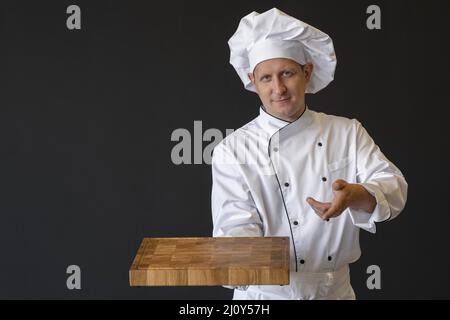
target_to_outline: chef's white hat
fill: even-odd
[[[276,58],[289,58],[302,65],[311,62],[314,66],[311,78],[306,87],[306,93],[315,93],[325,87],[333,80],[336,64],[336,59],[332,39],[325,33],[297,19],[292,17],[277,9],[273,8],[261,14],[253,12],[242,18],[237,30],[228,43],[231,51],[230,62],[237,72],[247,90],[256,91],[247,74],[253,72],[257,64],[265,60]]]

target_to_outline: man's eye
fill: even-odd
[[[285,77],[289,77],[293,75],[293,72],[289,71],[285,71],[281,74]]]
[[[261,77],[260,80],[260,81],[265,82],[271,81],[270,80],[270,76],[269,75],[265,75]]]

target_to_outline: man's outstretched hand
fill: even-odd
[[[320,202],[309,196],[306,200],[307,202],[320,217],[325,220],[339,216],[344,210],[348,208],[365,211],[372,214],[376,206],[376,200],[362,185],[349,183],[342,179],[338,179],[332,183],[332,189],[334,196],[333,202]]]

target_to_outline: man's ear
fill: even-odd
[[[303,69],[306,81],[308,82],[311,78],[313,71],[314,67],[312,63],[308,63],[304,65]]]
[[[253,73],[248,73],[248,77],[250,81],[254,84],[255,84]]]

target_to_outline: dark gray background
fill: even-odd
[[[402,170],[409,184],[409,198],[405,211],[394,221],[378,225],[377,235],[361,233],[362,258],[352,266],[352,282],[358,297],[365,299],[430,298],[450,298],[447,288],[450,284],[448,187],[447,124],[449,59],[445,44],[448,40],[448,12],[443,1],[207,1],[1,1],[0,11],[0,298],[124,299],[229,299],[232,291],[218,287],[129,288],[128,271],[141,239],[146,236],[210,236],[212,225],[210,211],[211,174],[209,164],[175,166],[171,161],[171,133],[178,128],[186,128],[193,134],[194,120],[203,120],[203,128],[236,129],[258,115],[259,102],[256,95],[244,90],[237,75],[228,63],[229,53],[227,42],[236,29],[240,18],[254,10],[260,12],[276,7],[326,32],[333,38],[338,59],[335,81],[317,95],[306,97],[311,109],[359,119],[386,155]],[[82,30],[70,32],[66,27],[66,7],[71,4],[80,5],[82,13]],[[366,28],[366,7],[371,4],[380,5],[382,12],[382,30],[371,31]],[[66,267],[72,264],[80,265],[82,272],[82,290],[69,291],[66,287]],[[366,267],[373,264],[380,265],[382,273],[382,290],[366,289]]]

